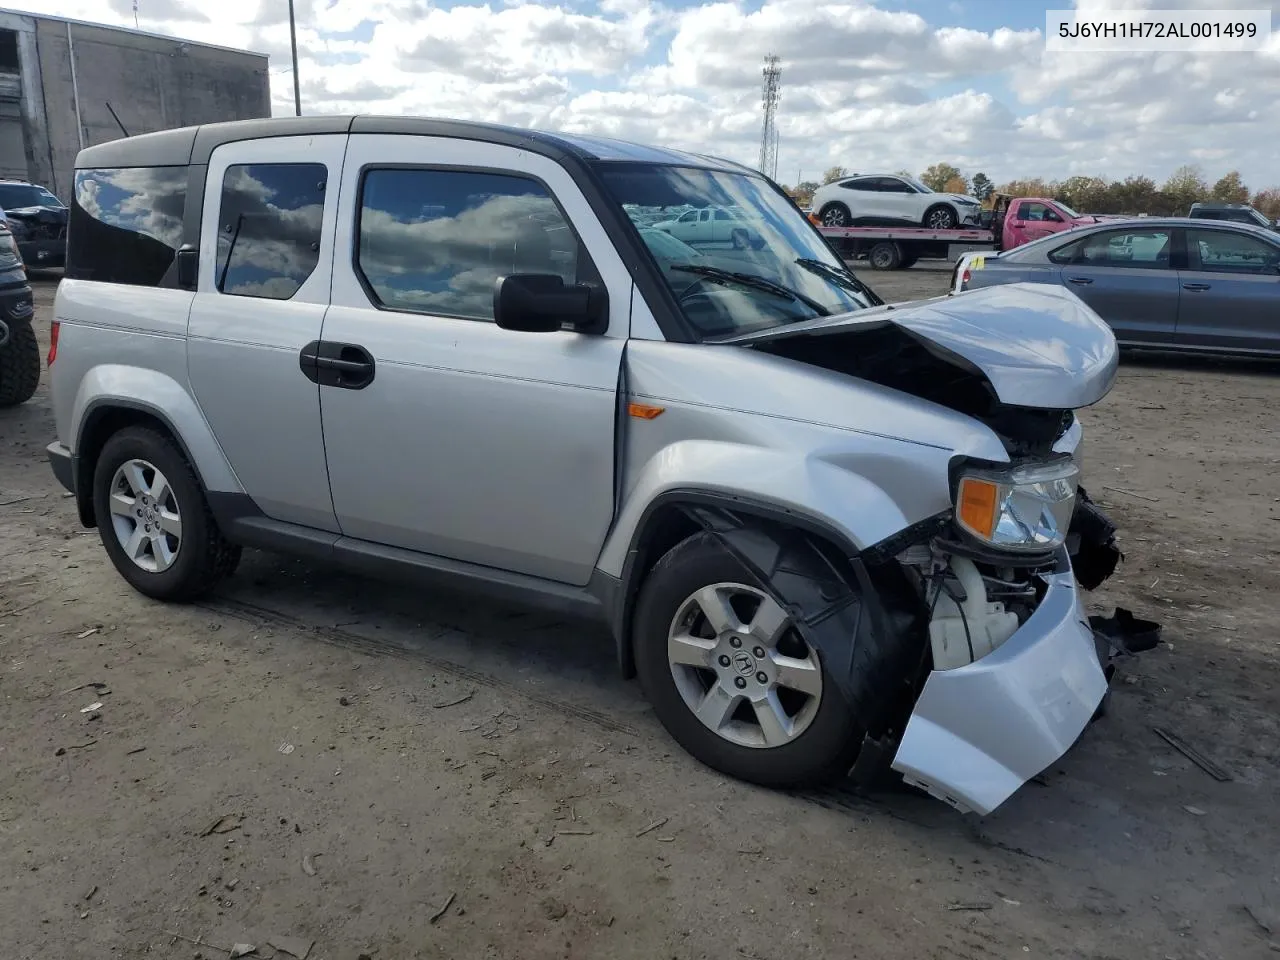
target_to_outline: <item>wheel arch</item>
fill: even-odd
[[[690,487],[676,487],[662,492],[647,504],[634,529],[627,549],[619,587],[610,611],[610,624],[615,640],[618,663],[623,676],[629,679],[635,675],[633,624],[636,602],[646,579],[657,561],[677,544],[706,529],[690,512],[699,507],[710,507],[732,515],[745,523],[778,524],[802,530],[851,559],[861,553],[853,541],[828,521],[780,503],[753,497],[716,492]]]
[[[146,424],[171,438],[191,465],[201,486],[207,491],[242,493],[243,489],[193,398],[176,380],[161,372],[119,365],[105,365],[91,370],[82,380],[75,400],[73,416],[73,469],[74,485],[81,522],[87,527],[95,526],[92,484],[98,456],[111,435],[129,426]]]

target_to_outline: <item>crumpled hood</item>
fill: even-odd
[[[729,338],[718,342],[747,345],[806,335],[855,334],[893,324],[941,358],[980,372],[989,382],[1001,403],[1015,407],[1076,409],[1094,404],[1109,392],[1118,370],[1118,350],[1112,330],[1075,295],[1055,285],[1016,283],[969,291],[953,296],[868,309]]]

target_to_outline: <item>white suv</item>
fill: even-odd
[[[937,230],[958,228],[963,225],[977,225],[980,214],[980,201],[966,195],[935,192],[915,178],[899,175],[857,175],[821,187],[815,192],[811,206],[825,226],[836,227],[859,226],[916,226]]]
[[[762,784],[806,784],[884,762],[957,808],[987,812],[1064,753],[1096,712],[1108,683],[1075,583],[1091,580],[1067,536],[1089,508],[1077,492],[1079,425],[1072,411],[1106,395],[1117,369],[1113,335],[1073,294],[1035,284],[887,308],[854,277],[776,183],[727,161],[605,140],[438,120],[317,116],[217,124],[132,137],[84,149],[77,159],[66,277],[58,289],[49,366],[58,439],[48,447],[53,468],[120,574],[140,592],[166,601],[193,598],[233,573],[243,546],[309,554],[376,576],[394,576],[555,606],[607,621],[624,671],[638,674],[657,715],[679,743],[713,768]],[[631,213],[738,207],[763,242],[686,255],[668,235],[657,257]]]

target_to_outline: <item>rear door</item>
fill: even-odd
[[[1187,345],[1239,351],[1280,350],[1280,245],[1243,231],[1206,224],[1187,229],[1187,262],[1179,277],[1182,289],[1178,316],[1177,343]]]
[[[343,134],[308,137],[284,137],[227,144],[214,150],[208,166],[200,247],[198,285],[188,324],[188,370],[193,391],[219,443],[248,494],[268,517],[337,532],[325,466],[318,386],[299,373],[299,357],[305,345],[319,338],[329,296],[338,190],[347,136]]]
[[[1145,229],[1125,228],[1089,233],[1048,254],[1049,260],[1061,267],[1061,282],[1093,309],[1111,326],[1118,340],[1125,343],[1171,345],[1175,339],[1180,291],[1179,272],[1174,268],[1177,238],[1176,231],[1168,227]]]

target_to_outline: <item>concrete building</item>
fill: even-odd
[[[75,154],[84,147],[131,135],[215,121],[270,117],[268,56],[118,28],[0,9],[0,178],[23,178],[47,187],[65,203],[69,203]]]

